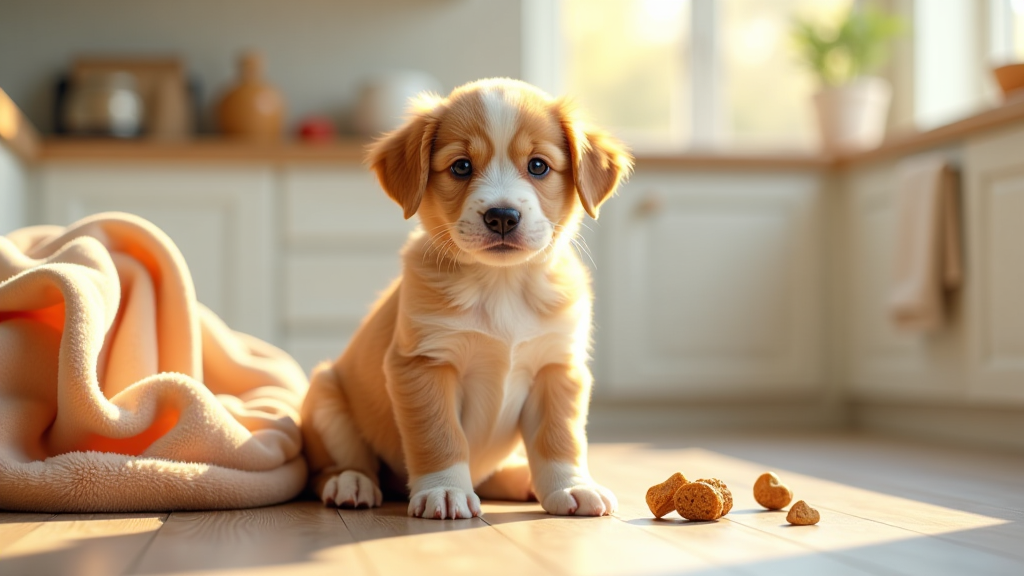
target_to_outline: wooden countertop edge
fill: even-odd
[[[313,162],[350,162],[359,163],[363,161],[367,142],[359,140],[341,140],[324,143],[305,143],[297,141],[261,144],[241,142],[217,138],[203,138],[180,141],[122,141],[107,139],[50,138],[45,140],[37,161],[134,161],[153,162],[176,161],[264,163]]]
[[[0,92],[0,137],[19,155],[29,161],[62,161],[166,162],[170,161],[260,163],[359,163],[363,161],[368,140],[342,139],[325,143],[307,143],[296,141],[262,144],[239,142],[216,137],[200,138],[184,141],[123,141],[104,139],[53,138],[43,139],[4,93]],[[818,154],[750,154],[701,151],[682,153],[637,153],[637,166],[646,169],[673,169],[806,170],[843,169],[852,166],[899,157],[962,140],[980,132],[1024,122],[1024,100],[1010,103],[926,132],[892,136],[877,149],[834,157]]]
[[[895,135],[889,138],[878,148],[837,158],[835,165],[839,169],[866,163],[891,159],[959,141],[985,131],[1010,126],[1024,121],[1024,98],[985,111],[946,125],[924,132],[902,135]]]
[[[12,151],[26,161],[32,161],[40,155],[41,144],[42,140],[36,129],[28,120],[17,106],[1,88],[0,91],[0,141],[4,142]]]

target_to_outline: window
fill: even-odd
[[[596,122],[613,130],[639,150],[720,147],[745,149],[814,148],[816,141],[811,96],[818,88],[812,73],[801,65],[790,42],[789,27],[796,16],[828,24],[836,23],[849,7],[853,0],[608,0],[561,0],[559,17],[562,42],[562,67],[558,91],[573,95]]]
[[[994,64],[1002,64],[1010,62],[1024,62],[1024,0],[990,0],[990,46],[991,58]]]

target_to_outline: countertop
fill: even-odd
[[[324,143],[309,143],[291,141],[269,144],[245,143],[217,137],[204,137],[183,141],[126,141],[56,137],[42,138],[8,97],[0,89],[0,138],[27,161],[41,162],[56,161],[66,162],[85,161],[147,162],[164,161],[266,163],[358,163],[363,161],[367,140],[341,139]],[[975,134],[1024,121],[1024,101],[1015,101],[929,131],[891,135],[877,149],[834,157],[821,154],[760,154],[723,152],[637,153],[637,166],[650,169],[661,168],[779,170],[822,170],[847,167],[901,156],[959,141]]]

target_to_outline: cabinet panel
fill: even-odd
[[[343,327],[354,329],[366,314],[378,297],[400,273],[400,260],[396,252],[362,251],[358,252],[338,252],[288,255],[285,267],[285,321],[289,329],[306,328]]]
[[[849,383],[856,395],[874,398],[954,398],[963,394],[962,372],[963,360],[963,319],[959,307],[955,307],[948,326],[938,332],[926,334],[900,332],[889,318],[888,303],[894,280],[894,259],[897,234],[896,195],[897,165],[889,163],[862,169],[847,176],[846,188],[847,247],[848,267],[847,271],[849,309],[844,310],[850,338],[848,349]]]
[[[370,242],[380,238],[386,241],[404,238],[417,222],[416,218],[405,221],[401,208],[388,197],[378,184],[374,175],[363,166],[335,168],[291,168],[284,171],[285,236],[288,243],[294,246],[312,245],[325,243]]]
[[[987,189],[983,190],[987,201],[986,214],[987,226],[982,230],[988,259],[985,265],[986,281],[983,296],[986,304],[984,315],[986,322],[986,355],[988,363],[994,367],[1002,366],[1009,369],[1024,370],[1024,308],[1021,304],[1024,299],[1024,213],[1024,167],[1019,173],[993,178]]]
[[[284,347],[300,365],[308,376],[313,368],[322,361],[332,361],[338,357],[348,344],[350,336],[358,324],[348,327],[339,327],[339,329],[324,333],[316,334],[306,334],[287,335],[284,340]]]
[[[27,225],[28,176],[20,160],[4,143],[0,141],[0,236]]]
[[[274,342],[274,280],[272,272],[276,257],[272,217],[272,177],[269,169],[231,169],[188,166],[172,167],[48,165],[40,171],[44,218],[49,223],[65,225],[97,212],[118,211],[133,213],[150,221],[167,233],[182,253],[192,275],[199,301],[221,316],[232,328]]]
[[[647,173],[636,176],[602,212],[599,268],[598,337],[599,391],[613,397],[752,397],[812,391],[820,382],[821,288],[819,253],[820,183],[816,175],[762,174],[693,174]]]
[[[971,392],[974,397],[1024,400],[1024,278],[1024,157],[1020,152],[1024,147],[1024,129],[998,133],[970,142],[965,150],[968,163],[969,253],[973,283],[971,295],[972,322],[970,326]]]

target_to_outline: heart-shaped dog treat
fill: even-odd
[[[820,519],[819,511],[807,505],[802,499],[794,504],[787,515],[787,520],[790,524],[803,526],[816,524]]]
[[[793,495],[791,490],[784,484],[780,483],[779,478],[772,472],[766,472],[759,477],[754,484],[753,491],[754,497],[757,502],[764,507],[770,510],[779,510],[785,507],[792,501]]]
[[[722,481],[715,479],[710,480],[701,480],[683,485],[674,495],[674,502],[676,510],[682,517],[694,521],[707,521],[720,519],[732,504],[731,494]]]
[[[650,509],[656,518],[660,518],[669,513],[675,509],[673,498],[679,488],[688,483],[688,481],[682,474],[677,472],[668,478],[665,482],[651,487],[647,492],[646,497],[646,501]]]

